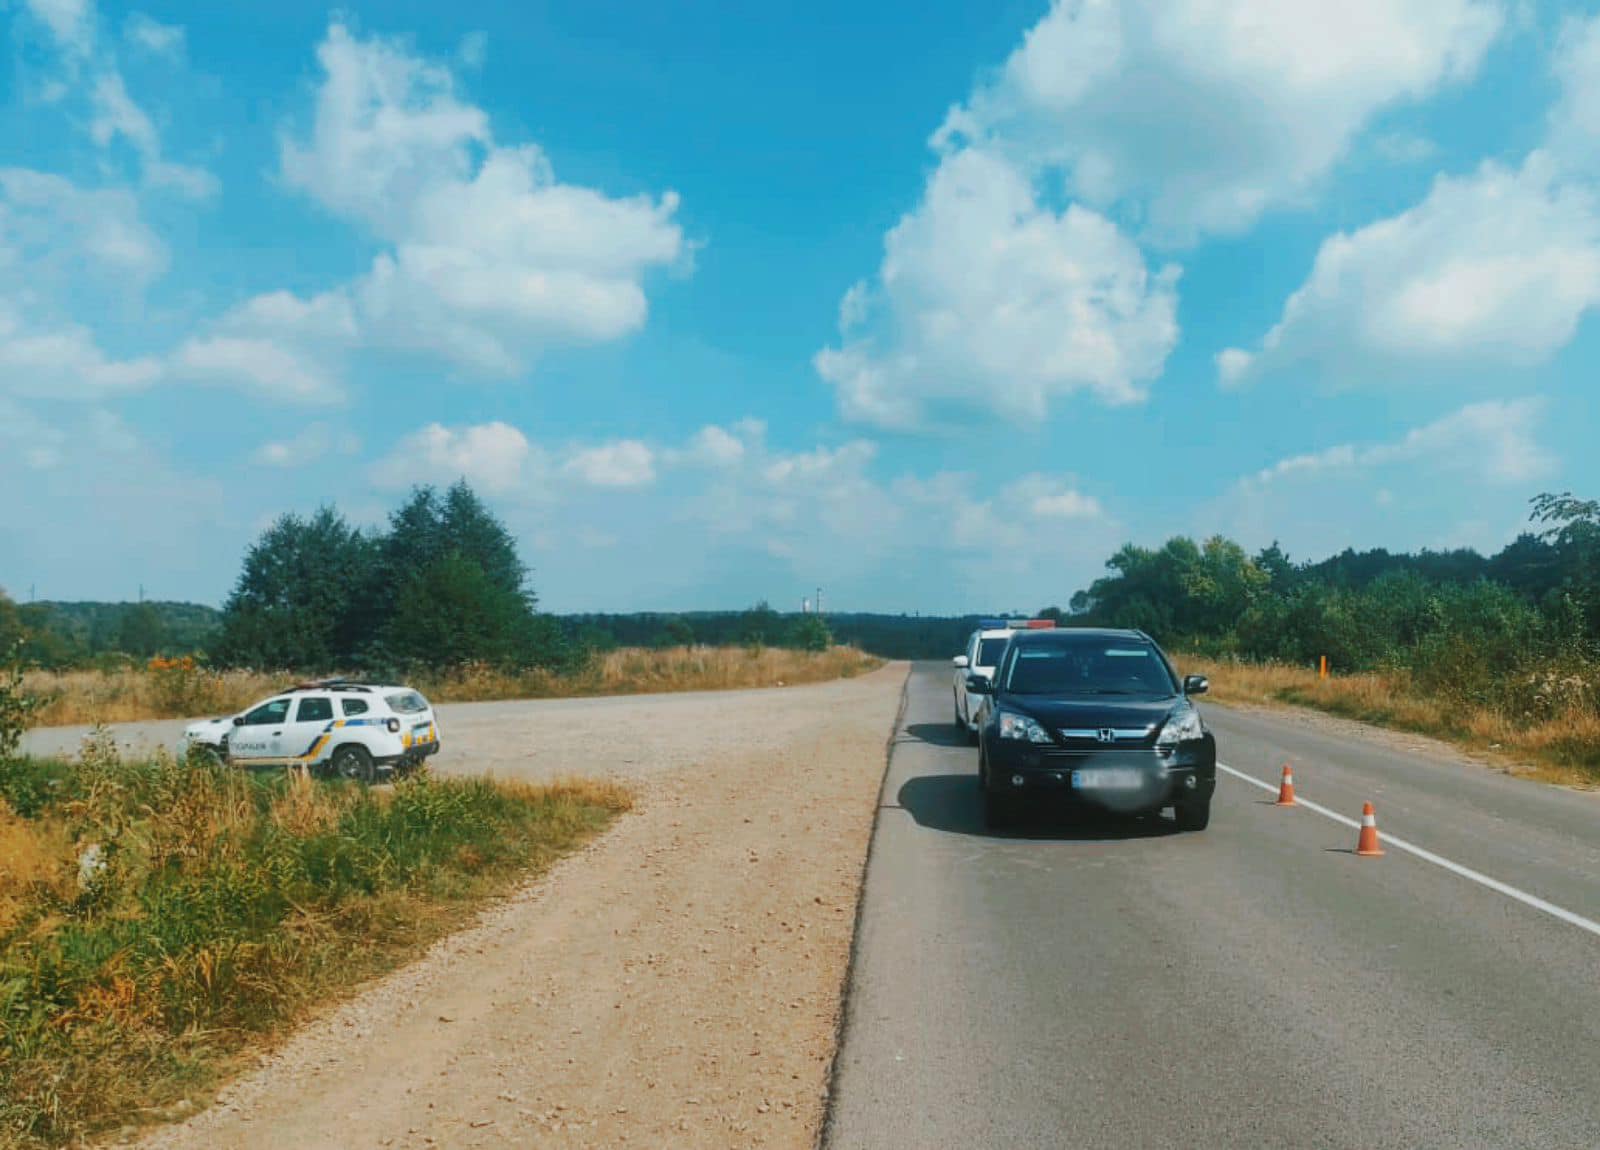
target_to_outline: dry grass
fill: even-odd
[[[631,804],[627,791],[614,783],[581,780],[545,786],[421,775],[381,790],[274,774],[249,775],[202,761],[117,761],[114,747],[101,742],[74,762],[0,761],[0,1072],[0,1150],[32,1150],[82,1141],[123,1123],[147,1121],[206,1098],[209,1087],[313,1012],[355,993],[364,980],[392,968],[467,921],[479,907],[594,837]]]
[[[436,678],[419,680],[416,685],[431,699],[443,702],[691,691],[786,686],[852,677],[879,668],[884,660],[842,645],[823,652],[809,652],[767,647],[757,648],[685,647],[666,649],[621,649],[599,655],[581,672],[562,674],[537,670],[511,675],[484,666],[469,666]]]
[[[1314,669],[1185,657],[1181,661],[1183,672],[1205,674],[1211,679],[1211,697],[1222,703],[1304,706],[1376,725],[1420,733],[1511,760],[1548,782],[1588,787],[1600,786],[1600,717],[1577,705],[1546,716],[1514,715],[1421,692],[1405,672],[1334,675],[1323,681]]]
[[[882,660],[846,646],[814,653],[774,648],[728,648],[690,647],[667,649],[622,649],[598,655],[582,670],[563,674],[538,670],[511,674],[485,665],[470,665],[445,674],[418,677],[411,682],[433,701],[449,702],[766,687],[825,681],[861,674],[882,665]],[[24,691],[45,701],[32,723],[36,726],[108,723],[233,713],[271,694],[296,678],[291,672],[214,671],[194,666],[110,671],[31,671],[24,676]]]
[[[33,725],[42,726],[107,723],[232,713],[282,687],[290,676],[252,671],[216,671],[200,669],[175,674],[142,669],[117,670],[31,671],[24,674],[23,691],[43,700],[43,706],[33,719]]]

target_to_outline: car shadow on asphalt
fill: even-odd
[[[1064,841],[1116,841],[1165,837],[1178,833],[1175,823],[1165,816],[1130,817],[1107,814],[1088,814],[1066,811],[1053,804],[1042,804],[1038,810],[1025,813],[1014,826],[1002,831],[989,830],[983,822],[982,799],[975,773],[923,775],[908,779],[897,792],[895,805],[907,812],[921,826],[940,831],[983,838]]]
[[[937,746],[952,747],[973,747],[974,743],[968,733],[957,729],[953,722],[943,723],[913,723],[905,726],[903,737]]]

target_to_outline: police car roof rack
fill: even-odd
[[[312,690],[353,691],[367,692],[372,689],[370,685],[362,682],[341,677],[331,677],[322,679],[299,682],[290,687],[290,691]]]

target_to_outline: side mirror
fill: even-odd
[[[952,661],[954,667],[958,669],[963,669],[969,667],[969,660],[967,656],[963,654],[954,657]]]
[[[1200,675],[1190,675],[1185,677],[1183,685],[1185,695],[1198,695],[1205,694],[1209,689],[1209,681],[1207,677]]]
[[[994,686],[993,681],[982,675],[968,675],[967,680],[967,689],[970,694],[989,695],[994,694]]]
[[[244,716],[240,715],[234,717],[231,724],[237,727],[244,725]]]

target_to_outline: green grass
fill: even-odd
[[[275,775],[260,776],[163,757],[124,765],[104,746],[89,748],[80,764],[21,760],[0,766],[0,1148],[57,1146],[122,1124],[148,1121],[184,1098],[196,1104],[248,1054],[272,1043],[312,1011],[349,995],[361,981],[393,968],[468,919],[475,909],[599,833],[630,801],[617,786],[581,782],[538,787],[475,779],[413,778],[383,791]],[[83,865],[94,846],[102,864]]]

